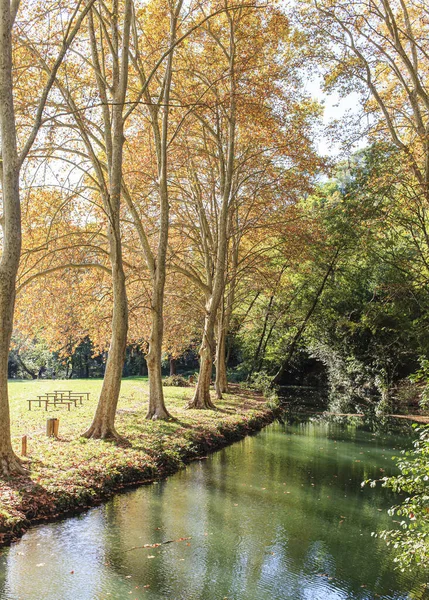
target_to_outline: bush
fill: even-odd
[[[419,365],[420,367],[418,371],[409,377],[410,381],[414,383],[419,384],[423,386],[421,392],[419,403],[420,407],[424,410],[429,410],[429,360],[424,357],[419,357]]]
[[[393,390],[394,410],[395,413],[404,414],[414,414],[421,409],[421,400],[423,388],[423,384],[415,383],[409,378],[398,381]]]
[[[276,401],[279,387],[272,384],[273,376],[269,375],[265,372],[261,371],[252,375],[251,382],[246,386],[261,392],[267,400]]]
[[[402,518],[399,529],[378,532],[372,534],[385,540],[388,545],[392,545],[399,552],[394,560],[402,571],[413,568],[427,568],[429,564],[429,426],[418,428],[419,438],[414,444],[414,449],[403,453],[405,457],[397,459],[400,474],[396,476],[381,478],[382,485],[395,491],[405,493],[406,497],[402,503],[391,508],[388,513]],[[362,484],[368,483],[373,487],[377,484],[376,480]]]
[[[187,379],[180,375],[173,375],[167,377],[163,379],[163,386],[180,387],[189,387],[190,383]]]

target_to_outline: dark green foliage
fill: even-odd
[[[252,308],[248,322],[238,335],[243,361],[243,374],[261,371],[274,375],[285,360],[289,363],[282,376],[282,384],[307,383],[306,376],[312,368],[321,382],[328,380],[332,408],[344,412],[364,411],[379,414],[394,411],[409,398],[414,403],[417,389],[410,390],[407,378],[418,369],[420,357],[429,357],[429,302],[426,252],[429,252],[412,191],[401,176],[403,157],[396,148],[379,143],[359,152],[346,163],[339,165],[335,178],[331,181],[320,185],[314,194],[302,200],[299,206],[300,221],[306,223],[307,239],[299,259],[272,257],[273,268],[283,273],[281,283],[273,292],[260,293]]]
[[[59,359],[58,354],[51,352],[44,341],[39,339],[23,340],[19,334],[15,334],[13,338],[13,346],[9,356],[8,369],[8,378],[34,379],[64,377],[66,372],[63,362]]]
[[[169,376],[164,378],[163,381],[163,386],[184,387],[189,387],[190,385],[189,380],[184,377],[181,375],[171,375]]]
[[[416,250],[399,221],[400,206],[403,201],[396,171],[399,167],[398,153],[385,146],[376,146],[358,155],[354,165],[341,172],[333,192],[331,185],[324,190],[330,194],[317,200],[330,239],[342,245],[342,258],[337,267],[333,281],[321,301],[318,310],[306,335],[306,343],[316,357],[323,361],[327,368],[333,407],[340,410],[363,410],[375,408],[376,412],[387,412],[394,409],[393,389],[396,382],[412,373],[416,368],[419,355],[429,351],[429,338],[426,327],[422,327],[427,319],[429,298],[411,269],[405,266],[412,263]]]

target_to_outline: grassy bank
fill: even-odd
[[[117,431],[127,439],[124,444],[82,439],[80,435],[90,423],[95,410],[102,380],[42,381],[16,381],[10,383],[10,397],[13,441],[16,452],[20,455],[22,435],[28,435],[28,457],[24,460],[29,471],[28,476],[10,480],[0,480],[0,545],[20,536],[31,523],[69,513],[81,511],[106,499],[116,491],[128,485],[153,481],[177,470],[189,462],[258,430],[274,418],[261,395],[234,388],[233,392],[217,403],[219,411],[204,411],[186,410],[185,406],[193,392],[192,388],[165,388],[166,404],[176,420],[169,422],[145,421],[148,393],[147,380],[142,378],[123,380],[117,420]],[[33,404],[29,412],[27,400],[58,388],[91,393],[90,400],[68,411],[66,407],[49,407],[47,412]],[[46,418],[60,418],[59,439],[46,438]]]

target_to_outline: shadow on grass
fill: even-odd
[[[22,522],[17,525],[17,529],[28,524],[26,521],[31,520],[36,518],[41,519],[54,516],[56,512],[54,496],[36,481],[31,478],[30,471],[28,474],[15,477],[0,479],[0,489],[5,489],[10,490],[19,494],[20,500],[19,505],[12,508],[19,511],[23,516]],[[38,460],[32,460],[32,464],[43,466],[42,462]],[[13,526],[8,533],[10,533],[12,537],[15,532],[15,527]]]

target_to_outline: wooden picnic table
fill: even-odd
[[[69,401],[70,402],[62,401],[56,397],[50,398],[52,397],[45,395],[37,396],[37,399],[28,399],[29,407],[30,412],[31,410],[31,405],[33,402],[37,402],[40,408],[44,404],[46,412],[48,409],[48,405],[52,405],[57,406],[57,404],[63,405],[67,405],[69,412],[70,410],[70,406],[73,402],[76,406],[75,402]]]
[[[81,405],[82,403],[83,405],[83,399],[89,400],[90,393],[88,392],[74,392],[71,390],[57,390],[53,392],[62,399],[69,400],[79,400]]]
[[[31,405],[33,402],[37,402],[41,408],[43,403],[47,412],[48,408],[48,405],[52,405],[57,406],[57,404],[62,405],[66,405],[69,411],[72,404],[76,407],[78,400],[81,406],[83,403],[83,399],[89,400],[90,392],[74,392],[71,390],[56,390],[53,392],[48,392],[42,395],[38,395],[37,398],[28,400],[29,405],[29,409],[31,412]]]

